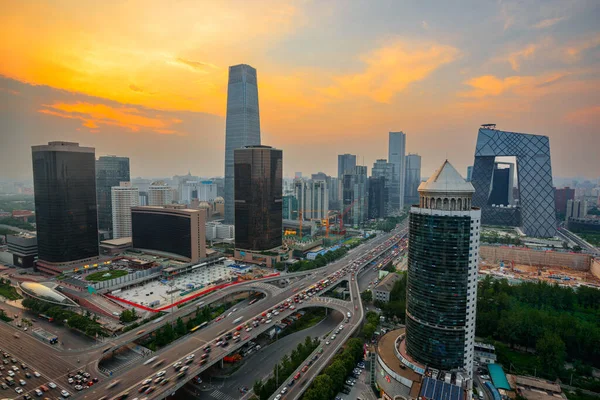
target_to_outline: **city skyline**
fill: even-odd
[[[471,164],[477,129],[482,123],[497,123],[499,129],[550,136],[554,171],[557,176],[589,176],[600,169],[600,160],[593,155],[600,141],[596,132],[600,110],[595,96],[600,80],[596,61],[600,42],[596,23],[600,7],[593,2],[533,2],[525,4],[510,1],[491,4],[472,3],[467,16],[460,8],[441,13],[429,4],[410,5],[353,3],[352,8],[333,1],[326,8],[310,2],[299,5],[265,4],[261,7],[189,3],[182,7],[143,6],[136,4],[106,6],[107,13],[97,14],[92,2],[82,7],[86,12],[43,4],[33,10],[17,4],[7,6],[0,20],[2,59],[0,70],[1,159],[12,166],[6,173],[7,178],[30,178],[31,167],[24,158],[29,146],[54,140],[74,141],[97,149],[97,155],[114,154],[129,156],[133,175],[170,175],[189,170],[204,176],[222,176],[228,66],[245,62],[260,70],[262,140],[286,151],[284,176],[291,176],[293,171],[321,170],[335,177],[337,154],[357,154],[360,165],[371,165],[377,159],[386,157],[386,132],[401,130],[407,134],[406,151],[421,154],[423,177],[430,175],[436,166],[434,160],[448,157],[461,172]],[[118,16],[136,15],[140,24],[125,24]],[[59,23],[42,18],[52,11],[64,16]],[[360,16],[366,28],[359,29],[351,22]],[[94,14],[97,22],[86,20]]]

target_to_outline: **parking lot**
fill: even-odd
[[[368,372],[365,371],[364,364],[359,363],[352,374],[346,378],[346,383],[342,392],[338,393],[335,399],[338,400],[353,400],[357,399],[368,400],[376,400],[377,397],[367,383],[367,376]]]
[[[72,392],[65,383],[50,381],[47,377],[35,370],[35,366],[29,366],[22,362],[17,355],[8,353],[0,349],[1,354],[0,371],[1,382],[0,385],[0,393],[4,396],[11,396],[7,398],[17,398],[16,395],[20,395],[19,398],[28,399],[45,395],[46,397],[51,396],[58,398],[62,397],[65,398],[70,396]]]
[[[221,264],[199,268],[190,273],[180,275],[167,282],[165,281],[153,281],[118,292],[114,294],[121,298],[146,306],[151,305],[158,307],[170,304],[172,296],[174,302],[180,299],[180,293],[195,288],[204,288],[219,280],[228,280],[234,276],[233,269]],[[174,291],[173,296],[167,292]]]

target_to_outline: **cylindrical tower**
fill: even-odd
[[[476,304],[477,272],[479,253],[480,210],[471,207],[471,199],[475,188],[465,180],[447,160],[428,180],[419,186],[419,205],[410,209],[409,232],[406,327],[406,346],[408,354],[416,360],[428,366],[445,370],[463,368],[472,373]]]

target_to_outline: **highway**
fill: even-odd
[[[113,398],[117,398],[125,393],[136,393],[142,381],[155,373],[160,369],[167,371],[166,377],[170,379],[169,383],[164,386],[157,386],[156,390],[149,398],[160,399],[172,393],[183,385],[187,381],[242,345],[246,340],[230,345],[225,349],[214,346],[208,362],[201,366],[196,360],[192,363],[184,379],[176,381],[173,364],[179,361],[189,354],[194,353],[197,361],[201,354],[200,348],[210,342],[223,335],[223,331],[235,328],[230,318],[212,324],[201,330],[189,336],[185,340],[175,343],[160,351],[156,355],[165,362],[158,368],[154,369],[150,366],[142,365],[135,366],[117,377],[113,377],[112,381],[119,380],[119,384],[112,389],[108,388],[111,380],[107,380],[85,391],[78,394],[77,398],[90,399],[96,399],[101,395],[107,394]],[[364,264],[377,257],[392,246],[395,241],[375,252],[375,248],[382,244],[399,231],[394,231],[389,234],[381,235],[350,251],[347,256],[338,261],[318,270],[307,271],[308,275],[294,282],[284,291],[278,292],[268,299],[264,299],[243,310],[245,319],[250,319],[284,301],[296,291],[301,290],[321,280],[358,259],[365,258]],[[351,309],[352,318],[346,332],[350,331],[361,322],[362,316],[356,316],[354,312],[356,305],[351,302],[343,302],[337,299],[315,299],[318,294],[308,301],[296,305],[296,309],[318,306],[335,309],[345,314]],[[271,325],[262,324],[242,337],[249,336],[247,340],[269,329]],[[277,316],[277,320],[284,318],[295,311],[288,309]],[[358,288],[353,280],[352,290],[353,296],[359,299]],[[340,337],[339,344],[344,339]]]

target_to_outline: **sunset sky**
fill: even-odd
[[[387,157],[387,132],[403,130],[407,135],[407,151],[423,155],[423,177],[430,175],[447,157],[463,174],[472,161],[478,125],[496,122],[499,129],[550,136],[554,175],[600,177],[600,4],[597,0],[459,1],[288,1],[281,0],[223,1],[83,1],[0,1],[0,178],[31,178],[31,146],[61,139],[95,147],[97,155],[112,154],[131,157],[132,176],[158,177],[191,172],[202,177],[223,175],[227,75],[229,66],[246,62],[258,70],[262,142],[284,150],[284,174],[292,177],[295,171],[337,173],[337,154],[354,153],[371,169],[374,159]]]

